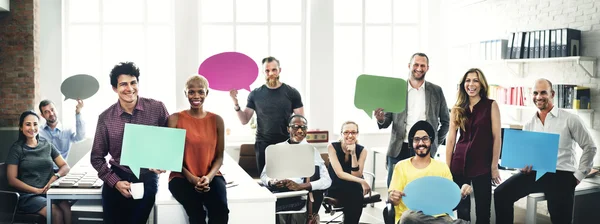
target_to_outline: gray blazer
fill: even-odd
[[[437,146],[443,142],[449,129],[449,113],[445,98],[442,89],[438,86],[425,80],[426,116],[426,121],[430,123],[434,128],[438,130],[435,137],[438,140],[433,142],[431,149],[431,156],[433,157],[437,151]],[[404,112],[396,113],[387,112],[386,111],[383,124],[378,124],[380,130],[388,127],[393,123],[389,146],[388,149],[387,156],[396,158],[400,154],[403,142],[406,135],[407,110],[402,111]]]

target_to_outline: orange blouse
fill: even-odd
[[[216,156],[218,136],[217,131],[217,117],[215,114],[208,112],[204,118],[197,118],[193,117],[186,111],[181,111],[175,128],[185,129],[186,133],[183,166],[187,169],[194,175],[200,177],[207,175],[211,168],[212,163]],[[182,172],[171,172],[169,179],[170,180],[176,177],[185,178]]]

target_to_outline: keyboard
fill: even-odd
[[[99,179],[96,172],[71,172],[65,176],[60,178],[51,184],[51,188],[99,188],[103,185],[103,181]]]

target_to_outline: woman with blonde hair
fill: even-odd
[[[464,184],[472,184],[475,196],[476,210],[476,223],[490,223],[491,188],[492,182],[498,184],[500,180],[498,165],[501,143],[501,125],[498,105],[495,101],[488,98],[488,83],[481,69],[474,68],[468,70],[462,77],[457,96],[457,101],[451,111],[451,119],[449,133],[447,137],[446,152],[446,161],[451,170],[455,182],[460,186]],[[470,199],[468,195],[457,207],[458,218],[470,221]],[[457,130],[460,130],[460,137],[456,142]]]
[[[344,208],[344,223],[348,223],[355,224],[359,223],[362,212],[364,196],[369,193],[371,189],[367,182],[363,178],[363,171],[365,162],[367,155],[367,151],[362,145],[358,144],[358,125],[352,121],[347,121],[342,125],[341,134],[341,139],[337,142],[333,142],[328,145],[328,151],[330,162],[328,169],[332,182],[330,187],[327,192],[327,196],[333,198],[337,199]]]
[[[189,218],[189,223],[204,223],[208,212],[209,223],[228,223],[228,211],[226,183],[219,170],[223,162],[224,150],[224,121],[219,115],[206,111],[204,106],[209,90],[209,83],[202,75],[193,75],[187,80],[184,93],[190,104],[190,109],[172,114],[168,120],[168,127],[186,129],[184,156],[182,172],[171,172],[169,180],[169,189],[175,199],[182,204]]]

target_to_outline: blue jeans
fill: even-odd
[[[389,188],[394,169],[395,165],[400,161],[411,157],[415,155],[414,151],[409,149],[408,147],[408,143],[403,143],[402,146],[401,151],[398,156],[394,158],[394,157],[387,156],[387,162],[386,160],[388,174],[387,183],[387,187]]]

